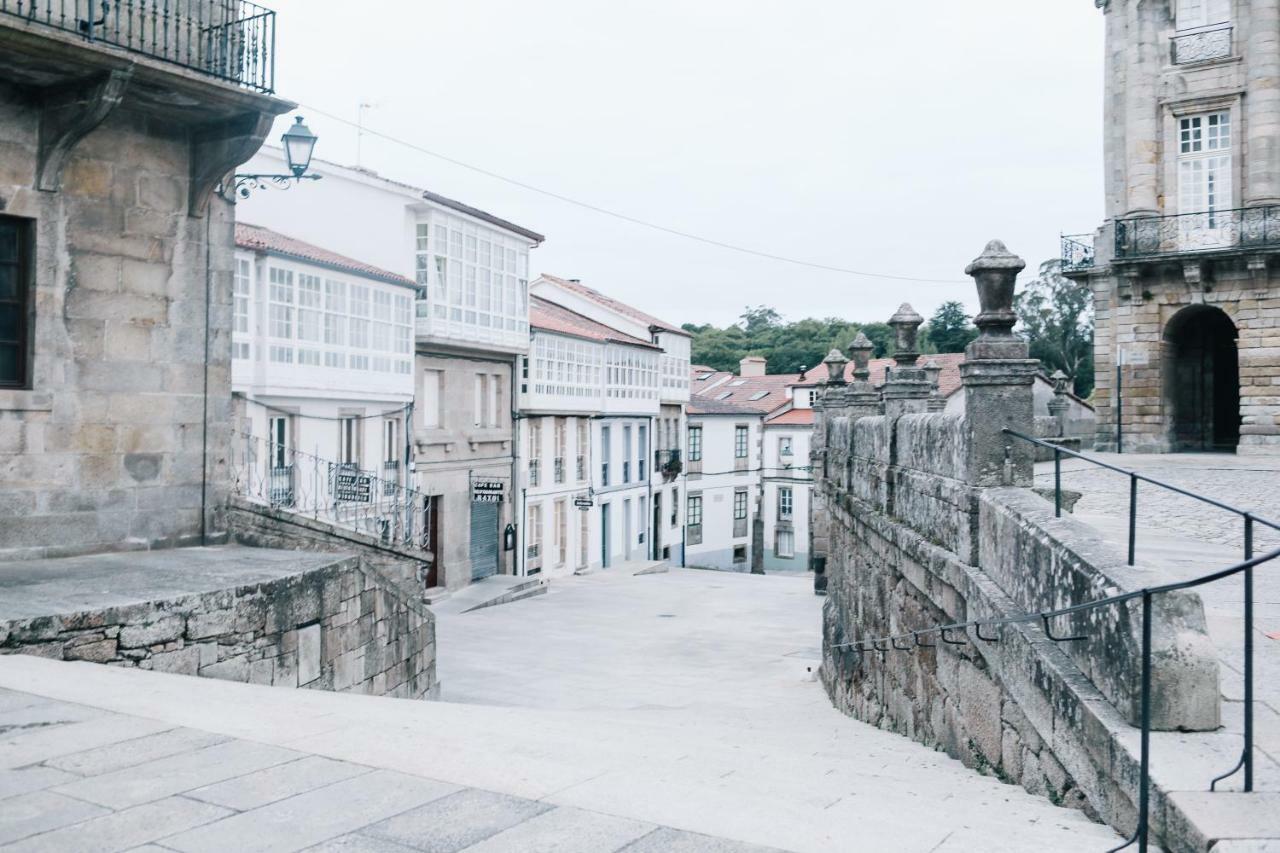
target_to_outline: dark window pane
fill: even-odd
[[[20,311],[17,306],[0,304],[0,341],[7,343],[17,343],[20,339],[20,324],[21,320]]]
[[[16,225],[0,223],[0,261],[16,261],[18,256],[19,236],[19,231]]]
[[[0,344],[0,384],[19,384],[25,377],[19,376],[19,350],[17,344]]]
[[[16,300],[18,297],[17,291],[18,281],[18,271],[16,266],[0,264],[0,300]]]

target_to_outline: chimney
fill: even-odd
[[[742,377],[760,377],[766,375],[767,362],[765,358],[757,356],[750,356],[743,358],[740,362],[740,370],[739,375]]]

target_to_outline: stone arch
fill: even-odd
[[[1235,452],[1240,436],[1240,392],[1237,327],[1228,314],[1220,308],[1199,304],[1185,307],[1172,316],[1166,324],[1163,333],[1163,388],[1169,444],[1173,451],[1202,451]]]

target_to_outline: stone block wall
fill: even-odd
[[[345,556],[315,570],[263,582],[151,602],[0,623],[0,653],[19,653],[261,684],[413,698],[433,697],[436,689],[434,617],[421,603],[405,595],[394,583],[356,557]]]
[[[201,518],[202,506],[217,507],[221,485],[213,485],[210,500],[202,503],[202,482],[223,483],[226,430],[204,430],[204,423],[225,423],[230,411],[230,287],[234,209],[218,201],[204,219],[188,217],[189,140],[185,131],[123,109],[114,113],[75,148],[65,168],[60,193],[35,190],[40,110],[16,90],[0,83],[0,213],[33,220],[35,250],[33,376],[30,391],[0,391],[0,553],[9,558],[67,555],[98,550],[193,543],[213,520]],[[205,342],[207,280],[212,290],[207,372]]]

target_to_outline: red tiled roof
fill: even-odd
[[[763,412],[746,406],[724,401],[716,400],[712,398],[701,398],[695,397],[689,403],[686,410],[688,415],[734,415],[756,417],[760,416]]]
[[[945,398],[961,387],[960,366],[965,360],[965,353],[942,353],[920,356],[917,366],[922,367],[931,360],[935,361],[942,369],[939,375],[939,393]],[[869,380],[876,387],[883,386],[887,367],[896,366],[896,362],[893,358],[871,359],[868,366],[870,373]],[[824,363],[808,371],[806,383],[818,383],[825,382],[827,375],[827,369]],[[850,363],[845,368],[846,381],[853,381],[854,364]]]
[[[530,303],[530,324],[531,328],[604,342],[615,342],[652,349],[661,349],[654,344],[631,336],[533,294]]]
[[[689,337],[689,333],[678,327],[604,294],[577,281],[573,281],[542,273],[541,277],[577,294],[639,322],[643,323],[652,328]]]
[[[263,252],[390,283],[411,287],[417,287],[414,281],[398,274],[350,258],[287,236],[260,226],[237,222],[235,228],[236,244],[239,248]]]
[[[795,384],[799,374],[786,374],[751,377],[737,377],[727,374],[730,378],[711,387],[711,380],[701,384],[701,391],[695,384],[694,399],[718,399],[727,392],[729,396],[724,398],[725,401],[763,413],[772,412],[790,401],[787,392],[788,386]],[[721,378],[722,374],[716,374],[717,379]]]
[[[770,416],[766,419],[766,426],[781,426],[785,425],[810,426],[814,424],[815,414],[813,409],[805,408],[793,408],[786,411]]]

